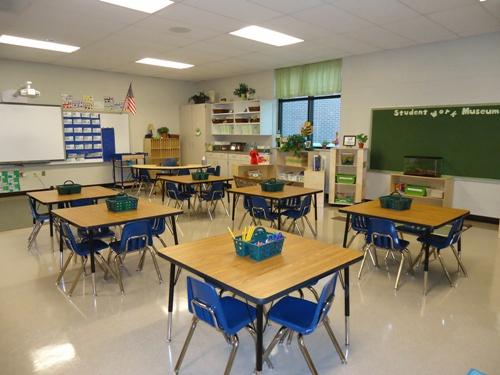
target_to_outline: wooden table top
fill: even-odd
[[[301,187],[297,186],[285,185],[283,191],[279,192],[268,192],[262,191],[260,185],[256,185],[254,186],[249,186],[238,188],[232,188],[227,190],[228,192],[237,194],[254,196],[258,196],[271,199],[286,199],[319,193],[324,191],[320,189],[314,189]]]
[[[182,210],[169,207],[156,203],[152,203],[145,199],[139,199],[137,210],[133,210],[121,212],[113,212],[108,210],[105,203],[101,204],[52,210],[53,214],[70,223],[78,227],[87,229],[105,226],[117,225],[133,221],[145,219],[150,219],[175,215],[182,214]]]
[[[209,178],[205,180],[194,180],[191,175],[183,175],[181,176],[161,176],[157,177],[161,180],[164,180],[170,182],[182,184],[199,184],[217,182],[223,181],[228,181],[232,180],[232,177],[225,177],[209,175]]]
[[[180,266],[226,289],[237,293],[256,303],[267,303],[289,292],[361,260],[363,255],[360,251],[341,247],[287,233],[282,253],[278,255],[259,262],[254,261],[247,257],[236,256],[233,240],[229,234],[225,234],[207,238],[159,250],[159,256]]]
[[[109,197],[117,195],[119,192],[111,189],[100,186],[90,186],[88,187],[82,187],[81,193],[77,194],[72,194],[62,195],[58,193],[56,189],[32,192],[28,192],[27,195],[31,197],[37,201],[43,204],[53,204],[73,201],[81,199],[95,199]]]
[[[346,207],[340,208],[339,211],[345,213],[357,214],[365,216],[387,219],[398,222],[423,226],[431,228],[438,228],[466,215],[470,213],[468,210],[420,204],[413,202],[409,210],[396,210],[381,208],[379,199]]]
[[[139,169],[152,170],[172,170],[193,169],[198,169],[207,168],[211,166],[209,164],[205,165],[199,164],[191,164],[176,166],[162,166],[154,164],[133,164],[135,165],[131,165],[131,168]]]

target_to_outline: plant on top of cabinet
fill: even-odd
[[[280,151],[287,152],[292,152],[296,157],[300,156],[300,152],[305,150],[305,145],[306,139],[307,138],[302,135],[298,134],[293,134],[295,135],[288,136],[285,142],[283,142],[280,148]]]
[[[368,138],[367,134],[361,133],[357,135],[356,136],[356,140],[357,138],[359,148],[363,148]]]
[[[159,134],[162,139],[167,138],[168,138],[169,128],[167,127],[161,127],[157,129],[158,134]]]
[[[208,102],[210,99],[210,97],[203,92],[198,92],[200,93],[196,94],[189,98],[189,103],[200,104],[202,104]]]
[[[247,99],[251,99],[255,93],[255,89],[251,88],[245,83],[240,83],[238,87],[234,90],[233,94],[239,97],[244,100]]]

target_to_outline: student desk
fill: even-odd
[[[170,217],[173,235],[175,244],[178,244],[175,216],[180,214],[184,211],[154,203],[152,203],[145,199],[140,199],[136,210],[125,211],[121,212],[115,212],[108,210],[106,204],[100,204],[69,208],[52,210],[53,215],[59,217],[61,221],[65,221],[77,227],[88,231],[89,235],[89,241],[92,241],[92,230],[101,227],[119,225],[134,221],[166,217]],[[93,293],[96,295],[95,282],[95,269],[94,250],[90,249]],[[62,261],[63,244],[62,233],[62,228],[60,228],[59,248]]]
[[[279,192],[266,192],[262,190],[260,185],[256,185],[254,186],[249,186],[238,188],[233,188],[226,190],[234,195],[232,209],[232,214],[233,228],[234,226],[236,203],[236,196],[238,195],[262,197],[271,200],[271,206],[275,200],[278,202],[278,229],[281,229],[281,216],[280,218],[281,211],[280,204],[283,200],[311,195],[315,198],[313,200],[315,223],[316,228],[318,219],[317,210],[317,194],[322,192],[324,190],[307,188],[295,186],[285,185],[283,191]]]
[[[349,345],[349,317],[350,313],[349,296],[349,266],[361,260],[363,255],[360,251],[337,246],[287,233],[282,253],[278,255],[256,263],[248,257],[237,256],[232,238],[228,233],[158,250],[159,256],[171,262],[169,291],[167,340],[171,341],[175,266],[182,267],[215,285],[238,295],[257,305],[257,319],[256,370],[259,375],[262,371],[263,339],[263,306],[293,291],[311,284],[341,269],[345,269],[345,288],[344,292],[345,306],[345,325],[346,345]]]
[[[425,227],[427,232],[430,233],[437,229],[458,219],[466,216],[470,213],[468,210],[419,204],[412,202],[410,210],[397,210],[381,208],[379,200],[373,200],[368,202],[358,204],[346,207],[340,208],[339,211],[347,214],[343,241],[343,246],[346,246],[350,222],[351,215],[355,214],[367,217],[386,219],[400,223]],[[429,260],[429,246],[425,246],[424,271],[424,296],[427,292],[427,284]],[[461,241],[458,245],[459,254],[461,250]]]
[[[158,171],[176,171],[184,169],[201,169],[210,167],[210,165],[195,164],[191,164],[176,166],[161,166],[153,164],[135,164],[130,166],[132,167],[130,168],[137,169],[147,170]]]
[[[224,182],[231,181],[233,177],[227,177],[208,175],[208,179],[202,180],[194,180],[191,175],[171,176],[166,175],[164,176],[159,176],[158,179],[162,181],[162,202],[164,202],[165,196],[165,182],[170,182],[183,185],[199,185],[207,183],[209,184],[215,182]]]
[[[54,204],[65,203],[82,199],[97,199],[111,197],[116,195],[119,193],[111,189],[100,186],[91,186],[87,187],[82,187],[80,194],[70,194],[62,195],[58,193],[56,189],[32,192],[28,192],[27,195],[36,201],[44,205],[48,206],[50,225],[50,236],[53,237],[53,224],[52,207]]]

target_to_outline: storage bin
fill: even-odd
[[[398,210],[406,210],[411,208],[412,199],[407,197],[403,197],[400,193],[394,192],[389,195],[385,196],[381,196],[379,199],[381,207],[384,208]]]
[[[208,180],[209,176],[209,174],[205,172],[202,172],[198,171],[196,172],[192,172],[191,175],[193,180]]]
[[[80,184],[76,184],[71,180],[67,180],[61,185],[57,185],[56,188],[58,192],[58,194],[62,195],[77,194],[81,193],[81,186]]]
[[[406,185],[405,190],[405,194],[415,196],[422,196],[420,197],[426,196],[426,187],[417,185]]]
[[[261,187],[261,190],[267,192],[278,192],[283,191],[285,183],[281,181],[277,181],[276,179],[271,179],[264,182],[260,183]]]
[[[247,242],[242,240],[242,236],[235,237],[234,242],[236,252],[238,256],[250,256],[250,258],[256,261],[260,261],[279,254],[282,252],[285,237],[281,235],[278,240],[272,240],[266,243],[266,241],[276,235],[276,233],[268,232],[262,227],[257,227],[254,232],[251,241]]]
[[[443,157],[425,156],[404,156],[404,175],[411,175],[433,177],[440,177],[441,175],[442,163]]]
[[[108,210],[115,212],[120,212],[132,210],[136,210],[138,205],[138,199],[134,197],[129,196],[126,194],[118,194],[117,196],[106,199],[106,203]]]
[[[350,184],[355,184],[356,182],[356,177],[355,175],[345,174],[336,174],[336,181],[337,183]]]

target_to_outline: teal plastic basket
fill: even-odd
[[[262,227],[257,227],[253,233],[251,241],[247,242],[242,240],[242,236],[237,236],[234,240],[235,249],[238,256],[247,256],[256,261],[260,261],[281,253],[284,244],[285,236],[278,240],[266,243],[264,242],[271,236],[276,233],[268,232]],[[264,243],[259,246],[258,243]]]
[[[119,194],[113,197],[106,199],[106,203],[108,210],[115,212],[120,212],[132,210],[136,210],[138,203],[138,199],[134,197],[129,196],[125,194]]]

